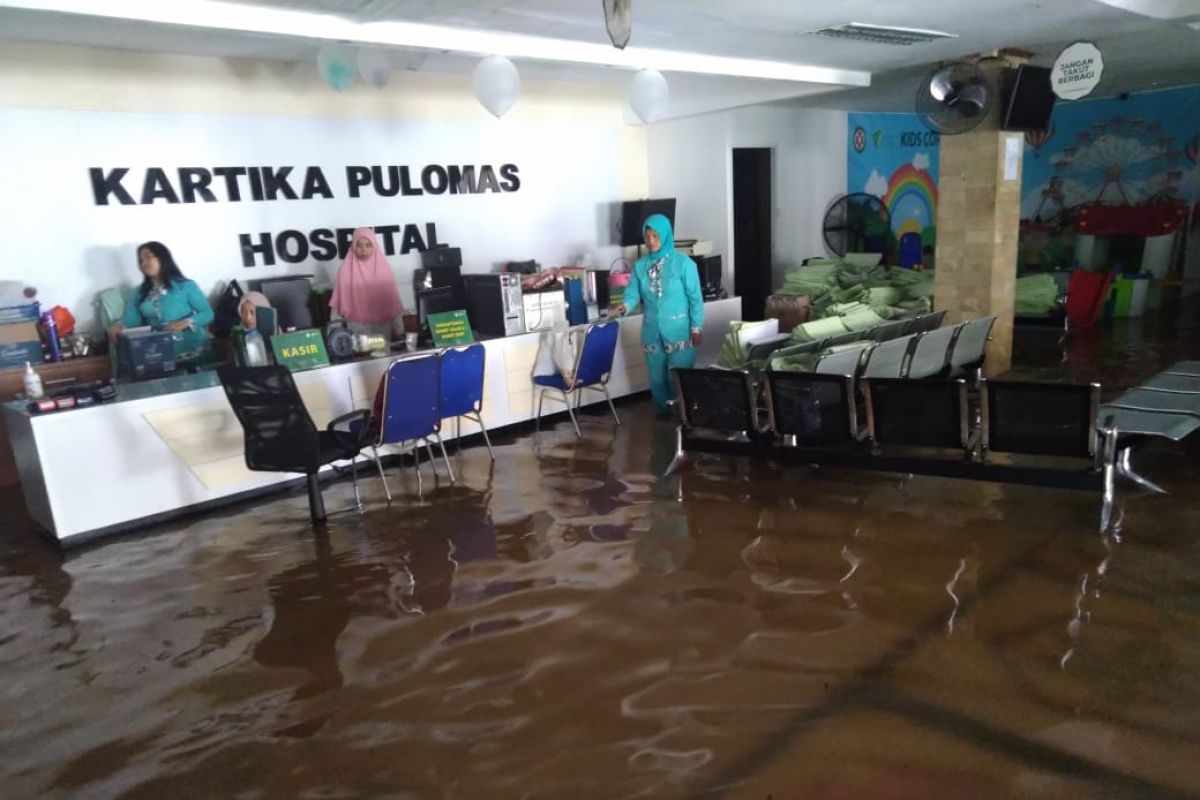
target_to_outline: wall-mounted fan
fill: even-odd
[[[993,81],[976,63],[961,61],[937,67],[923,80],[917,91],[915,107],[917,113],[929,128],[939,133],[951,135],[967,132],[981,123],[994,106],[998,93]]]
[[[831,252],[839,256],[856,252],[882,253],[886,257],[889,250],[889,235],[891,231],[890,213],[881,199],[875,195],[864,193],[852,193],[837,198],[826,212],[823,224],[823,234],[826,245]]]

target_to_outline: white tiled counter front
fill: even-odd
[[[293,480],[294,475],[252,472],[244,466],[242,430],[213,375],[179,377],[177,391],[34,417],[10,406],[4,409],[27,508],[32,518],[60,540],[120,530]],[[489,430],[532,420],[535,410],[531,379],[535,365],[545,362],[547,334],[532,333],[484,342],[487,353],[483,415]],[[295,374],[296,382],[317,425],[357,408],[368,408],[390,358],[345,363]],[[644,354],[640,345],[641,316],[620,319],[621,334],[609,387],[614,399],[648,389]],[[706,303],[705,340],[697,362],[703,364],[714,358],[729,322],[741,318],[740,298]],[[464,422],[463,435],[475,434],[477,427]],[[602,396],[588,394],[586,402],[603,402]],[[448,425],[443,438],[453,437],[453,425]]]

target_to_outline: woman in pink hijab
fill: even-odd
[[[389,336],[393,330],[402,332],[404,310],[398,292],[395,277],[381,249],[371,228],[363,227],[354,230],[352,248],[337,274],[330,303],[331,308],[357,332],[384,333]]]

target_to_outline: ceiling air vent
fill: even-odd
[[[809,33],[828,37],[893,45],[912,45],[947,38],[957,38],[957,34],[938,31],[885,26],[860,23],[850,23],[816,30]]]

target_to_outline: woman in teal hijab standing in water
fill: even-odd
[[[654,214],[646,220],[643,227],[649,254],[639,259],[634,265],[632,278],[625,290],[624,303],[615,310],[618,316],[635,310],[644,303],[642,342],[646,355],[651,391],[657,413],[661,416],[669,414],[669,403],[674,400],[674,386],[670,371],[674,367],[689,368],[694,365],[697,345],[701,344],[704,309],[697,266],[691,259],[675,250],[671,224],[664,215]]]

